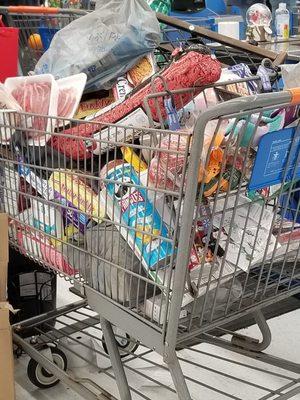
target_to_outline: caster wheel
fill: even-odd
[[[22,356],[23,352],[22,348],[18,346],[16,346],[16,348],[14,350],[14,355],[17,357],[15,358],[20,358]]]
[[[130,353],[134,353],[138,348],[139,347],[139,343],[129,335],[124,333],[123,331],[116,327],[113,327],[113,330],[116,335],[116,340],[119,350],[121,358],[123,358],[130,355]],[[102,344],[104,351],[109,355],[108,351],[104,336],[103,334],[102,340]]]
[[[37,362],[33,359],[30,359],[27,369],[27,374],[29,379],[33,384],[39,388],[44,389],[50,388],[58,384],[60,380],[55,376],[44,368]],[[53,359],[53,363],[59,367],[62,370],[66,371],[67,367],[67,359],[64,353],[60,350],[55,347],[50,348],[52,355]]]

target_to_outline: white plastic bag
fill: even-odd
[[[85,90],[109,89],[112,85],[114,80],[135,65],[139,58],[155,49],[160,41],[160,27],[155,14],[144,0],[99,0],[97,10],[74,21],[56,33],[49,48],[43,55],[38,62],[35,69],[36,74],[52,73],[57,78],[61,78],[81,72],[85,72],[88,78]]]
[[[300,70],[300,63],[296,64],[291,64],[281,65],[282,78],[283,78],[284,85],[284,89],[291,89],[300,86],[300,74],[299,76]]]

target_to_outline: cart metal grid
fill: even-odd
[[[57,310],[59,315],[52,319],[50,315],[46,324],[51,327],[55,324],[55,328],[45,334],[38,324],[38,319],[29,320],[18,326],[14,326],[14,341],[24,349],[33,359],[37,360],[69,387],[75,390],[88,400],[103,399],[116,399],[118,396],[115,379],[107,353],[103,348],[103,337],[98,315],[87,306],[86,301],[81,301]],[[232,348],[226,340],[207,334],[201,338],[203,344],[210,343],[209,349],[204,345],[182,348],[177,351],[179,361],[182,366],[187,383],[191,391],[193,400],[199,400],[203,398],[244,400],[250,398],[243,393],[251,389],[251,400],[261,400],[285,398],[291,398],[298,393],[300,382],[300,372],[299,365],[291,364],[289,371],[279,368],[270,367],[274,358],[264,353],[252,354],[256,361],[250,360],[240,347]],[[161,362],[152,350],[145,347],[141,344],[139,350],[134,353],[124,351],[122,361],[128,378],[133,400],[156,400],[161,395],[169,400],[178,399],[167,367]],[[58,368],[42,354],[49,345],[54,346],[63,351],[68,352],[89,364],[90,374],[84,366],[73,371],[66,372]],[[35,345],[29,344],[20,337],[18,332],[26,327],[33,327],[37,335]],[[80,341],[80,334],[84,334],[91,339],[91,343],[84,345],[89,355],[88,359],[81,347],[75,347]],[[235,333],[227,331],[220,333],[230,335]],[[118,339],[128,340],[122,334]],[[239,368],[238,374],[235,368]]]
[[[224,36],[197,25],[201,20],[194,20],[193,23],[184,21],[157,13],[157,18],[161,22],[162,36],[162,41],[158,49],[156,49],[157,57],[157,64],[159,68],[163,67],[170,62],[170,56],[174,48],[194,44],[204,44],[208,46],[219,60],[224,64],[229,65],[235,65],[242,62],[248,65],[254,72],[264,59],[269,59],[276,66],[280,65],[286,57],[286,52],[277,53],[254,46],[247,43]],[[34,70],[35,65],[45,50],[48,48],[53,37],[56,32],[70,23],[74,20],[91,11],[88,10],[66,9],[39,7],[12,6],[10,7],[0,7],[0,14],[4,14],[4,21],[9,26],[19,28],[20,32],[20,37],[19,41],[20,47],[19,61],[20,65],[20,72],[25,75]]]
[[[71,9],[60,9],[48,7],[20,6],[11,6],[9,7],[0,7],[0,13],[4,18],[4,23],[8,26],[14,27],[19,29],[19,67],[21,75],[26,75],[33,70],[37,62],[46,49],[48,48],[55,33],[76,19],[86,14],[89,10]]]

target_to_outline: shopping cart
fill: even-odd
[[[56,152],[49,141],[44,148],[29,146],[26,139],[33,134],[40,137],[41,143],[49,132],[32,130],[32,115],[5,112],[3,139],[11,138],[13,156],[7,147],[2,147],[0,160],[4,172],[2,204],[11,217],[10,240],[20,251],[70,279],[78,292],[85,296],[90,307],[99,314],[107,348],[111,358],[121,398],[131,399],[130,393],[111,326],[111,323],[162,356],[169,367],[179,399],[191,399],[176,353],[176,348],[188,347],[200,340],[207,340],[207,332],[252,312],[264,337],[261,342],[241,335],[233,335],[233,348],[290,371],[299,372],[299,365],[261,354],[270,343],[271,335],[261,311],[263,307],[300,292],[299,277],[299,241],[289,236],[283,242],[281,236],[288,226],[291,233],[299,226],[299,202],[293,210],[290,199],[299,193],[299,126],[277,131],[272,123],[269,135],[262,128],[269,119],[275,118],[277,128],[282,128],[291,114],[296,118],[300,100],[298,90],[277,92],[261,94],[241,97],[241,82],[250,92],[248,79],[219,83],[202,91],[197,87],[170,92],[166,86],[166,91],[147,96],[142,107],[149,117],[149,128],[145,128],[65,120],[49,117],[52,127],[59,127],[49,134],[63,141],[71,138],[80,145],[82,138],[80,133],[92,126],[99,134],[87,139],[93,151],[90,156],[80,160],[67,157],[66,148]],[[164,101],[169,98],[181,109],[180,104],[188,106],[182,116],[187,128],[179,131],[165,129]],[[20,215],[12,194],[21,194],[31,203]],[[219,96],[229,93],[237,98],[209,107],[198,116],[193,112],[218,102]],[[20,175],[35,189],[36,193],[20,189],[17,183]],[[209,338],[210,342],[225,347],[231,345],[221,339]],[[58,369],[49,367],[49,371],[59,377]],[[68,132],[69,125],[73,126],[72,137]],[[269,152],[273,156],[272,163],[266,156]],[[292,210],[294,218],[285,218]],[[291,394],[300,393],[297,387]],[[283,398],[292,397],[284,393]]]
[[[279,53],[257,47],[244,42],[227,37],[199,26],[203,21],[201,19],[194,19],[192,24],[157,12],[157,18],[161,22],[162,34],[162,41],[159,47],[156,51],[157,55],[156,59],[159,67],[162,67],[170,61],[171,54],[174,48],[184,45],[199,44],[206,44],[223,64],[230,65],[234,65],[242,62],[248,65],[253,70],[259,66],[264,59],[269,59],[276,66],[281,65],[287,54],[283,51]],[[66,9],[39,7],[17,6],[0,7],[0,12],[4,17],[4,21],[7,26],[15,27],[20,29],[20,53],[19,58],[20,68],[20,72],[25,75],[34,70],[35,65],[41,56],[49,47],[52,39],[55,33],[76,19],[91,11],[90,10]]]
[[[120,349],[132,356],[139,341],[163,356],[170,369],[180,399],[190,398],[174,349],[188,347],[207,338],[207,332],[249,313],[254,313],[263,335],[262,343],[248,337],[233,335],[234,349],[242,348],[249,355],[267,348],[271,337],[260,308],[299,292],[299,244],[290,238],[278,249],[283,229],[281,217],[292,211],[296,218],[288,223],[291,231],[297,229],[299,206],[291,210],[289,199],[299,191],[295,184],[299,159],[292,154],[298,143],[296,133],[286,139],[290,145],[288,159],[279,172],[279,188],[273,193],[264,193],[256,184],[249,190],[250,174],[256,159],[251,139],[239,154],[245,133],[260,131],[260,123],[265,117],[264,113],[279,108],[287,111],[293,98],[289,92],[279,93],[276,77],[272,85],[273,93],[251,96],[253,85],[261,82],[258,76],[213,85],[204,91],[200,102],[205,109],[215,95],[217,101],[238,98],[213,107],[199,116],[193,135],[192,128],[183,132],[167,130],[161,108],[167,98],[183,106],[189,101],[192,108],[200,91],[197,87],[170,92],[166,85],[164,93],[155,93],[157,78],[153,79],[153,94],[146,98],[142,107],[149,120],[149,128],[106,125],[46,117],[54,128],[49,134],[57,140],[73,139],[79,148],[82,142],[82,133],[91,124],[102,134],[86,140],[85,144],[97,150],[87,159],[70,159],[65,150],[58,152],[51,146],[52,140],[44,147],[30,147],[25,139],[33,134],[45,138],[47,132],[30,128],[35,116],[28,114],[5,113],[3,139],[12,138],[11,149],[2,145],[0,160],[4,172],[2,205],[11,218],[10,235],[11,243],[23,253],[71,281],[79,294],[87,298],[87,303],[100,315],[105,347],[110,354],[122,400],[131,398],[119,357]],[[162,66],[169,62],[174,48],[188,44],[207,44],[222,62],[233,65],[242,60],[254,70],[267,57],[278,61],[277,54],[246,46],[246,51],[238,47],[212,43],[202,29],[175,25],[162,17],[165,41],[160,47],[157,56]],[[63,371],[67,366],[61,353],[52,356],[53,362],[49,364],[49,348],[44,357],[31,350],[31,346],[15,332],[15,338],[33,358],[29,375],[34,382],[41,378],[44,387],[57,383],[59,378],[90,399],[86,390],[82,391]],[[278,366],[299,372],[299,366],[258,353],[259,357]],[[130,225],[130,219],[137,213],[130,208],[130,215],[123,218],[123,212],[135,204],[147,210]],[[49,27],[66,26],[57,17],[72,14],[52,10]],[[211,134],[206,156],[200,157],[203,135],[206,125]],[[127,343],[123,349],[123,339],[116,345],[112,324],[126,333]],[[55,312],[15,327],[19,328],[57,318]],[[223,141],[219,144],[219,132],[230,118],[233,122]],[[20,214],[16,201],[17,196],[25,197],[28,207]],[[20,189],[18,184],[21,176],[35,191]],[[210,162],[210,153],[222,158],[215,165]],[[210,337],[216,345],[226,347],[228,343]],[[172,170],[160,170],[160,158]],[[237,216],[244,220],[242,228],[234,222]],[[260,259],[253,245],[253,240],[259,243]],[[30,32],[28,22],[24,26],[25,39]],[[72,310],[71,306],[56,312],[65,314]],[[208,182],[204,171],[210,171],[213,179]],[[28,51],[28,41],[23,41],[22,51]],[[153,163],[152,177],[145,171]],[[28,21],[29,14],[22,12],[21,19]],[[74,127],[72,136],[67,132],[70,125]],[[56,342],[49,333],[49,343]],[[200,234],[206,223],[205,236]],[[15,9],[15,20],[21,17]],[[240,98],[241,92],[250,96]],[[249,195],[253,202],[246,203]],[[253,219],[252,207],[256,213]]]
[[[235,65],[241,63],[245,63],[252,69],[257,68],[266,57],[272,62],[274,67],[279,66],[288,57],[286,51],[273,52],[266,48],[262,48],[258,46],[254,46],[246,42],[231,38],[198,25],[203,25],[201,19],[194,18],[192,21],[186,21],[158,13],[156,18],[161,22],[163,38],[160,48],[167,53],[171,51],[175,47],[179,47],[182,43],[195,44],[204,44],[209,47],[222,64],[229,65]]]
[[[9,7],[0,7],[0,12],[3,16],[4,23],[8,26],[18,28],[19,30],[19,57],[20,73],[26,75],[33,70],[37,62],[46,49],[48,49],[55,34],[57,32],[74,20],[90,11],[81,9],[62,9],[47,7],[21,6],[11,6]]]

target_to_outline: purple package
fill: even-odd
[[[89,219],[85,214],[78,212],[78,211],[73,204],[66,199],[59,193],[55,190],[55,199],[59,201],[62,206],[62,214],[64,225],[67,226],[70,224],[74,225],[74,227],[78,229],[81,233],[84,233]]]

